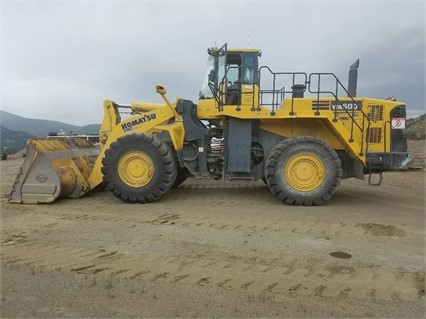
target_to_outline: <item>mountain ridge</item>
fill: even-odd
[[[13,131],[1,125],[0,126],[0,135],[1,141],[0,145],[4,150],[7,154],[13,154],[25,148],[27,143],[28,139],[36,138],[35,136],[21,131]]]
[[[51,120],[41,119],[37,119],[27,118],[20,116],[1,110],[0,111],[0,125],[12,131],[25,132],[29,134],[39,138],[43,138],[47,137],[50,132],[58,132],[62,130],[66,133],[72,132],[78,134],[98,134],[100,126],[100,124],[91,124],[80,126],[70,124],[63,122]]]
[[[52,120],[26,118],[1,110],[0,111],[0,147],[5,147],[5,151],[9,154],[13,154],[25,148],[28,139],[37,138],[45,138],[52,132],[58,132],[62,130],[67,134],[71,132],[78,134],[98,134],[100,128],[100,124],[92,124],[81,126],[74,125]]]

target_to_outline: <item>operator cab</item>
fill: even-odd
[[[208,51],[209,56],[206,70],[200,94],[200,99],[216,99],[219,110],[225,105],[236,105],[238,110],[241,106],[250,106],[250,108],[258,107],[259,78],[258,69],[258,57],[261,56],[261,51],[254,49],[233,49],[227,50],[227,44],[219,48],[209,48]]]

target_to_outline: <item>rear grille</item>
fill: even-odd
[[[369,128],[367,131],[367,142],[370,143],[381,143],[382,139],[382,128]]]
[[[383,114],[384,106],[382,105],[368,105],[368,118],[371,119],[369,120],[374,122],[379,121],[383,121]]]

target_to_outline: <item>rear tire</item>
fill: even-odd
[[[147,134],[134,133],[120,137],[110,145],[109,149],[105,152],[105,156],[102,161],[103,167],[102,166],[103,179],[107,189],[111,191],[115,196],[125,202],[136,203],[146,203],[155,201],[162,197],[173,186],[177,174],[175,161],[171,150],[169,146],[155,135]]]
[[[265,167],[265,174],[267,185],[274,195],[279,199],[290,205],[320,205],[331,198],[340,183],[342,176],[341,162],[335,150],[325,143],[317,138],[305,136],[285,140],[276,145],[268,157]]]

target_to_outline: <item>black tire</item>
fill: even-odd
[[[177,172],[174,158],[171,150],[169,146],[155,135],[136,133],[132,133],[119,138],[111,144],[102,161],[103,167],[102,166],[103,180],[107,189],[112,192],[115,196],[125,202],[136,203],[146,203],[156,201],[166,193],[173,185],[175,181]]]
[[[342,176],[341,162],[335,150],[325,143],[317,138],[305,136],[285,140],[276,145],[269,155],[265,167],[265,175],[268,187],[277,198],[291,205],[320,205],[331,198],[340,183]]]
[[[175,188],[179,187],[181,184],[185,182],[187,178],[191,175],[189,171],[186,167],[179,167],[177,170],[177,174],[176,179],[172,187]]]

